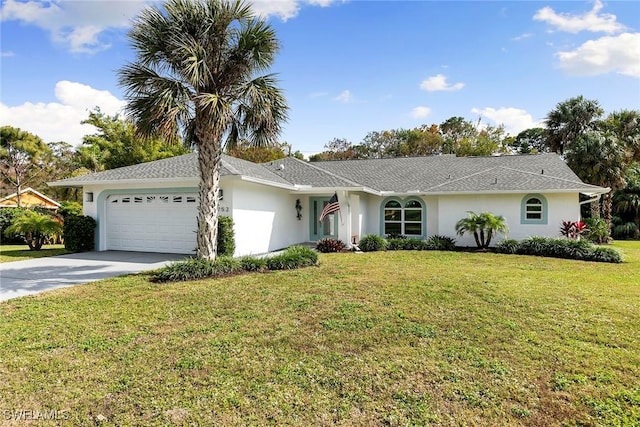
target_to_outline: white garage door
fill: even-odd
[[[197,213],[197,195],[193,193],[182,193],[168,194],[157,193],[153,194],[109,195],[106,200],[106,245],[108,250],[195,254],[196,243]]]

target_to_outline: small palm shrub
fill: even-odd
[[[341,252],[345,250],[345,244],[340,240],[333,239],[329,238],[325,238],[317,242],[316,246],[316,250],[322,253]]]
[[[497,253],[510,254],[514,254],[518,253],[519,243],[516,239],[504,239],[496,245],[495,250]]]
[[[366,235],[361,238],[358,245],[360,249],[364,252],[379,251],[386,250],[387,246],[387,241],[383,237],[376,235]]]
[[[59,234],[62,230],[62,226],[59,221],[49,215],[39,213],[29,210],[25,210],[14,218],[10,226],[4,230],[5,234],[10,236],[14,235],[18,235],[22,236],[28,245],[30,250],[40,250],[49,236]]]
[[[431,250],[448,251],[455,251],[456,249],[455,239],[447,236],[437,235],[433,235],[426,240],[425,245],[425,249]]]
[[[610,231],[606,221],[601,218],[589,218],[585,220],[589,231],[586,234],[586,238],[595,243],[599,244],[608,243],[610,236]]]

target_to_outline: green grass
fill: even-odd
[[[52,256],[61,255],[66,253],[64,245],[44,245],[42,249],[38,251],[30,251],[27,244],[17,245],[14,244],[10,245],[0,245],[0,263],[47,257]]]
[[[640,242],[619,242],[614,245],[625,254],[625,264],[607,264],[489,253],[396,251],[361,254],[322,254],[320,267],[162,285],[150,284],[145,276],[122,277],[0,303],[0,410],[57,411],[58,421],[41,420],[38,425],[523,425],[604,425],[631,426],[640,424],[640,287]]]

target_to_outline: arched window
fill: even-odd
[[[521,224],[547,224],[548,213],[547,202],[543,195],[536,194],[525,195],[522,201],[521,208]]]
[[[425,231],[426,219],[424,203],[418,199],[401,200],[397,198],[394,198],[383,201],[382,208],[382,235],[404,235],[410,237],[421,237],[425,236]]]

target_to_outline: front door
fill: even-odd
[[[310,239],[312,241],[316,241],[327,238],[337,239],[338,233],[338,212],[328,215],[321,221],[319,221],[320,216],[325,206],[329,203],[330,197],[310,197]]]

